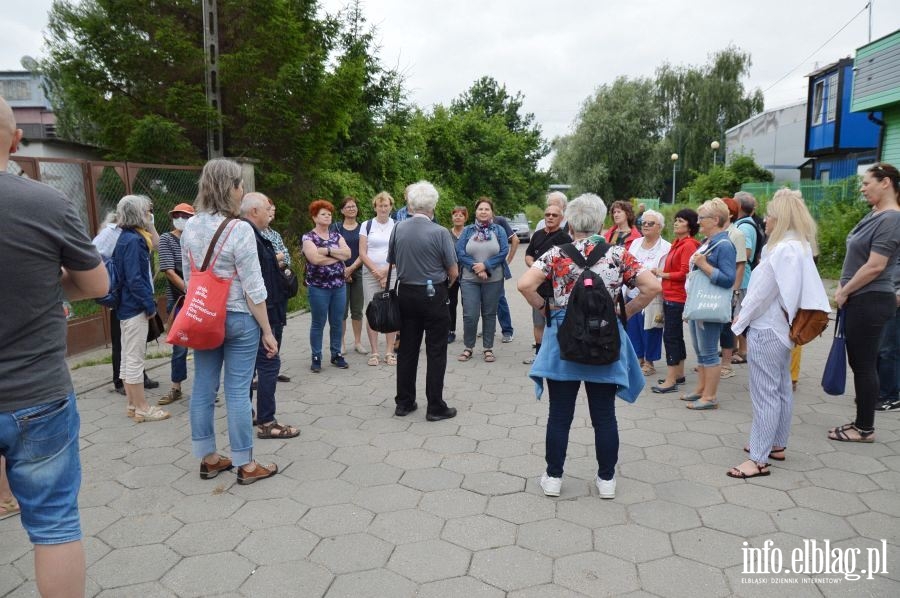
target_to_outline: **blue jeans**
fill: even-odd
[[[279,345],[279,353],[272,357],[268,357],[267,351],[260,337],[255,365],[257,376],[257,421],[261,424],[269,423],[275,420],[275,396],[277,380],[281,365],[280,353],[282,340],[283,328],[280,324],[271,324],[272,332]],[[251,399],[254,391],[250,390]]]
[[[661,356],[662,346],[663,328],[658,328],[644,329],[644,313],[641,311],[636,313],[627,321],[626,332],[633,346],[638,358],[649,362],[653,362],[659,360]]]
[[[668,301],[664,301],[663,305],[664,321],[663,336],[666,352],[666,362],[668,366],[676,366],[682,361],[686,359],[686,346],[684,340],[683,323],[682,318],[684,307],[684,303]]]
[[[502,335],[512,337],[514,334],[514,329],[512,324],[511,313],[505,293],[505,284],[502,284],[501,294],[498,305],[497,316],[501,329]]]
[[[613,478],[618,457],[619,439],[614,403],[616,386],[612,384],[605,384],[585,382],[588,403],[595,439],[595,449],[598,466],[598,476],[605,481]],[[562,477],[570,429],[573,418],[578,391],[581,385],[581,381],[560,381],[547,379],[549,394],[549,410],[545,446],[547,469],[547,474],[552,477]]]
[[[227,312],[225,338],[223,345],[213,350],[195,350],[194,355],[195,372],[193,390],[190,401],[190,417],[193,455],[199,459],[216,451],[214,416],[214,403],[224,365],[224,388],[227,413],[227,423],[232,462],[236,466],[243,466],[252,460],[253,434],[251,404],[248,399],[260,338],[259,326],[251,314],[242,312]]]
[[[332,357],[341,353],[342,337],[343,314],[346,304],[346,287],[342,286],[338,288],[324,288],[308,286],[308,299],[310,306],[312,319],[310,329],[310,344],[312,356],[322,358],[322,345],[326,318],[330,327],[330,348]]]
[[[483,283],[461,280],[461,291],[463,306],[464,338],[464,344],[466,348],[471,349],[475,347],[477,326],[480,314],[482,322],[482,341],[484,349],[492,349],[495,335],[499,302],[504,286],[502,281]]]
[[[75,392],[64,398],[40,405],[0,414],[0,452],[7,460],[7,472],[10,486],[21,507],[22,524],[33,544],[50,545],[74,542],[82,538],[77,500],[81,479],[81,469],[78,443],[80,420],[76,407]]]
[[[897,401],[900,396],[900,308],[897,308],[894,317],[888,320],[883,329],[877,363],[880,389],[879,394],[879,400]]]
[[[172,345],[171,368],[171,382],[181,384],[187,377],[187,362],[188,348],[177,345]],[[175,301],[167,300],[167,313],[171,313],[175,305]],[[176,316],[180,309],[176,311]]]
[[[709,367],[721,364],[718,354],[718,346],[723,324],[716,322],[689,320],[689,329],[691,334],[693,347],[697,356],[698,364],[704,367]]]

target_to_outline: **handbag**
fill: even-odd
[[[229,291],[233,277],[221,278],[215,275],[212,269],[222,249],[212,256],[216,245],[225,228],[235,218],[226,218],[218,228],[211,241],[200,269],[196,268],[192,255],[189,254],[191,273],[182,307],[175,317],[167,336],[167,341],[171,344],[206,351],[223,345],[225,334],[226,306]],[[228,231],[222,243],[223,248],[237,222]]]
[[[808,343],[823,334],[828,325],[829,318],[827,312],[821,310],[800,308],[797,312],[794,319],[791,323],[789,334],[789,339],[797,345],[803,345]]]
[[[283,288],[285,293],[285,297],[289,299],[295,297],[299,291],[299,281],[296,273],[289,269],[282,270],[283,282]]]
[[[846,371],[847,367],[846,344],[844,333],[844,308],[839,308],[837,312],[833,342],[825,364],[821,383],[825,393],[836,396],[844,394],[846,383]]]
[[[723,323],[731,322],[732,317],[732,307],[731,302],[733,293],[731,288],[725,288],[714,285],[709,277],[699,269],[694,269],[688,276],[688,284],[689,288],[684,310],[684,317],[688,320],[696,320]]]
[[[158,311],[148,321],[148,330],[146,342],[149,343],[157,340],[165,331],[165,325]]]
[[[659,294],[643,309],[644,319],[644,330],[649,330],[657,328],[663,328],[664,324],[663,307],[663,302]]]
[[[366,309],[366,317],[371,328],[379,333],[390,333],[399,331],[401,318],[396,290],[391,287],[391,275],[393,264],[389,263],[386,281],[385,290],[375,294]],[[392,235],[389,253],[393,255],[394,238]]]

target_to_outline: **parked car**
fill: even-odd
[[[525,214],[523,213],[518,213],[513,217],[508,219],[509,223],[519,240],[526,243],[530,241],[531,233],[529,224]]]

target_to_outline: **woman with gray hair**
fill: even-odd
[[[270,357],[276,354],[278,346],[268,319],[265,302],[267,294],[260,267],[253,228],[248,222],[237,219],[244,191],[240,165],[228,159],[215,159],[206,163],[201,174],[197,198],[194,205],[196,215],[188,221],[183,232],[181,244],[185,281],[189,289],[192,269],[201,264],[217,230],[228,219],[214,249],[217,257],[211,271],[218,277],[231,280],[226,306],[225,339],[219,348],[194,351],[194,384],[189,406],[193,455],[201,459],[200,474],[201,479],[212,479],[222,472],[238,465],[237,483],[244,485],[276,475],[277,464],[263,465],[253,460],[253,427],[250,402],[248,398],[260,342],[265,346]],[[228,431],[231,459],[217,453],[214,419],[214,403],[223,369]]]
[[[648,376],[656,373],[654,362],[661,358],[662,346],[662,299],[657,299],[650,304],[655,310],[640,311],[628,321],[627,332],[641,364],[643,375]],[[651,209],[644,211],[641,221],[641,229],[644,236],[631,242],[628,251],[645,267],[652,270],[661,269],[672,245],[660,236],[665,222],[664,217],[660,212]],[[639,293],[635,288],[625,292],[627,301],[632,299]]]
[[[160,421],[170,417],[170,413],[148,403],[144,391],[144,364],[149,320],[156,315],[157,310],[152,281],[150,253],[153,247],[152,222],[152,204],[148,196],[126,195],[117,203],[116,220],[121,231],[113,252],[112,258],[121,281],[120,299],[115,312],[121,327],[121,359],[120,372],[128,401],[127,414],[137,422]]]
[[[577,394],[583,381],[586,388],[588,405],[594,430],[598,470],[595,482],[601,498],[610,499],[615,497],[615,467],[617,462],[619,442],[614,402],[616,395],[629,402],[634,402],[645,384],[634,351],[623,327],[617,326],[621,341],[619,359],[609,365],[589,365],[562,359],[557,334],[564,319],[569,297],[582,271],[558,245],[552,248],[535,261],[518,282],[518,289],[534,308],[543,310],[545,299],[536,291],[543,281],[549,280],[553,287],[553,296],[550,300],[550,318],[544,333],[542,344],[529,374],[536,383],[539,399],[545,378],[549,389],[549,411],[546,436],[546,470],[539,482],[546,496],[560,496],[570,426],[573,418]],[[608,293],[614,298],[624,285],[630,288],[637,287],[640,293],[625,306],[626,316],[631,316],[643,309],[660,290],[660,285],[655,276],[622,247],[609,245],[596,235],[606,217],[606,207],[598,196],[586,193],[569,203],[565,214],[574,238],[573,245],[586,259],[597,246],[604,254],[590,269],[604,281]]]

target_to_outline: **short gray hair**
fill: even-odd
[[[243,217],[246,217],[253,208],[261,208],[267,211],[269,203],[269,200],[264,194],[256,192],[252,192],[244,195],[241,204],[240,210]]]
[[[436,188],[430,182],[422,180],[410,185],[406,190],[408,210],[413,213],[433,213],[437,204],[439,198],[439,194]]]
[[[604,202],[598,195],[587,193],[580,196],[568,203],[565,213],[565,217],[571,230],[576,233],[597,233],[601,230],[607,214],[607,208]]]
[[[546,198],[545,205],[555,205],[565,212],[567,205],[568,201],[566,195],[560,191],[554,191],[547,194]]]
[[[147,223],[146,212],[152,209],[152,203],[149,197],[142,195],[126,195],[120,199],[117,205],[116,214],[116,222],[120,228],[127,229],[140,228],[144,228]]]
[[[239,187],[242,181],[242,174],[240,165],[233,160],[222,158],[217,158],[207,162],[203,168],[198,186],[198,193],[194,207],[197,212],[207,212],[212,214],[235,215],[235,207],[231,198],[231,189]]]
[[[646,220],[648,216],[655,219],[659,224],[662,229],[665,225],[665,218],[663,214],[658,211],[651,209],[647,209],[649,210],[644,211],[641,217],[643,221]]]
[[[749,215],[755,211],[757,206],[757,202],[755,198],[751,193],[744,191],[736,192],[733,197],[739,203],[741,211]]]

